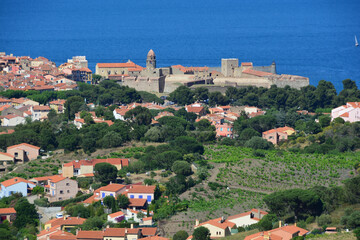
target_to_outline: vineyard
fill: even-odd
[[[341,181],[354,175],[353,167],[360,157],[360,153],[346,153],[339,155],[327,155],[305,154],[274,150],[261,152],[239,147],[221,146],[210,145],[206,149],[205,156],[208,161],[216,163],[225,163],[224,167],[220,168],[216,181],[236,188],[240,188],[257,191],[270,192],[291,188],[309,188],[317,185],[326,186],[335,186],[341,184]]]

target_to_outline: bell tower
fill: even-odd
[[[154,51],[151,49],[148,53],[147,55],[146,66],[147,69],[155,69],[156,67],[156,57]]]

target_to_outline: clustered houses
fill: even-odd
[[[83,82],[91,84],[92,82],[92,71],[87,66],[87,61],[84,56],[79,56],[75,57],[67,63],[56,67],[55,63],[43,57],[40,57],[33,59],[27,56],[17,57],[10,55],[8,56],[4,53],[0,53],[0,74],[0,86],[6,89],[27,91],[25,90],[52,91],[57,91],[72,90],[77,88],[77,82]]]
[[[100,163],[105,162],[109,163],[113,165],[119,170],[123,168],[124,167],[129,165],[129,159],[111,158],[107,159],[102,159],[80,160],[75,160],[71,162],[63,164],[62,169],[62,176],[71,178],[72,177],[85,177],[94,176],[94,168],[96,164]]]
[[[335,120],[334,119],[339,117],[343,119],[346,122],[351,122],[351,123],[360,121],[360,102],[347,102],[346,105],[341,106],[331,110],[331,120]]]
[[[106,123],[110,126],[114,124],[114,122],[110,120],[105,120],[102,118],[96,117],[96,116],[95,112],[88,112],[95,123]],[[83,128],[81,127],[85,124],[85,120],[81,118],[80,113],[76,113],[75,115],[74,124],[78,129]]]
[[[209,108],[209,110],[210,114],[208,114],[201,116],[196,120],[197,122],[203,119],[207,119],[214,127],[215,125],[216,135],[218,137],[227,137],[232,138],[234,137],[233,132],[233,124],[239,116],[239,114],[235,113],[230,110],[230,106],[217,106],[219,107]]]
[[[293,128],[285,126],[285,127],[273,129],[266,131],[262,133],[262,138],[276,145],[277,144],[281,141],[283,141],[287,140],[289,135],[291,135],[295,133],[295,131]]]

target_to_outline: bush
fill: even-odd
[[[36,199],[34,200],[34,204],[40,207],[48,207],[49,203],[47,198],[39,198],[41,199]]]
[[[314,216],[310,216],[306,219],[305,223],[306,221],[306,224],[310,224],[314,222],[315,221],[315,217]]]
[[[332,220],[331,222],[331,216],[327,214],[322,214],[321,216],[317,217],[316,221],[317,221],[318,226],[324,226],[330,224],[331,224]]]

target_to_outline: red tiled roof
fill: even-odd
[[[140,229],[138,228],[130,229],[132,228],[106,228],[103,235],[105,237],[122,237],[128,234],[138,234],[138,233]]]
[[[50,180],[51,182],[56,183],[61,181],[65,179],[66,179],[66,178],[60,175],[55,175],[57,176],[53,176]]]
[[[116,192],[122,189],[123,188],[127,187],[126,186],[121,184],[109,184],[109,185],[102,187],[97,190],[102,191]]]
[[[151,186],[137,185],[130,185],[132,186],[128,189],[128,193],[154,193],[155,190],[155,186]]]
[[[81,238],[90,239],[103,239],[104,233],[103,231],[79,231],[77,235],[77,239]]]
[[[142,207],[148,202],[146,201],[148,200],[144,199],[131,198],[129,199],[130,203],[129,206],[132,207]]]
[[[94,198],[96,197],[95,194],[93,195],[87,199],[82,202],[83,203],[88,204],[92,204],[93,202],[97,202],[98,200]]]
[[[111,218],[116,218],[116,217],[124,215],[125,214],[121,211],[120,211],[107,215]]]
[[[253,63],[251,62],[243,62],[242,61],[241,66],[253,66]]]
[[[140,228],[142,231],[142,235],[147,236],[155,236],[156,234],[157,228],[155,227],[146,227],[144,228]]]
[[[10,105],[6,104],[2,106],[0,106],[0,111],[2,111],[12,106]]]
[[[224,222],[221,222],[222,218],[220,218],[222,217],[215,219],[207,221],[208,222],[204,222],[194,227],[204,226],[203,225],[209,224],[217,227],[223,229],[225,229],[229,227],[229,228],[233,228],[236,224],[225,220]]]
[[[0,152],[0,155],[4,155],[9,157],[14,158],[14,156],[8,153]]]
[[[0,208],[0,215],[11,214],[16,214],[16,210],[13,208]]]
[[[16,184],[20,182],[24,182],[30,184],[35,185],[34,183],[19,177],[17,177],[1,182],[2,185],[6,187]]]
[[[142,240],[171,240],[168,238],[157,236],[148,236],[150,237],[142,238],[140,239]]]
[[[269,76],[274,74],[266,72],[264,72],[255,70],[248,68],[250,69],[247,69],[243,70],[243,74],[244,73],[260,77]]]
[[[187,112],[200,113],[202,110],[203,112],[204,107],[200,106],[201,107],[186,106],[186,108]]]
[[[76,236],[68,232],[60,231],[62,232],[57,232],[53,234],[50,237],[49,235],[49,240],[75,240],[77,239]]]
[[[97,63],[97,66],[100,68],[144,68],[140,66],[130,61],[131,62],[123,63]]]
[[[51,227],[62,226],[66,225],[69,226],[82,225],[86,219],[84,218],[72,217],[65,218],[52,219],[45,224],[51,224]]]
[[[349,117],[349,113],[347,112],[345,114],[344,112],[341,116],[340,114],[340,117]]]
[[[24,143],[20,143],[22,144],[14,145],[7,147],[7,149],[17,148],[23,146],[25,146],[33,148],[38,150],[39,149],[41,148],[30,144]]]
[[[24,118],[22,116],[11,114],[7,114],[9,115],[5,115],[4,118],[8,119],[12,119],[18,117]]]
[[[46,110],[50,111],[52,109],[48,106],[33,106],[33,110],[36,111],[42,111]]]

